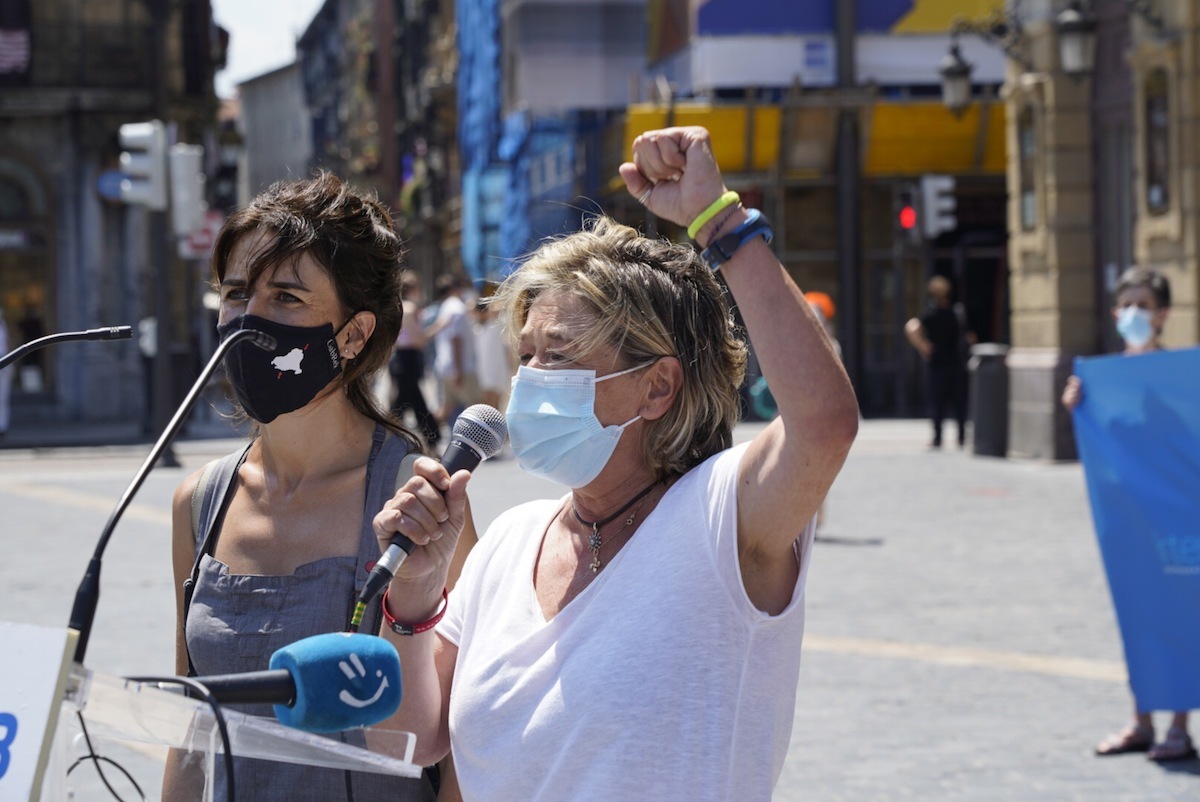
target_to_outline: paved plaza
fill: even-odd
[[[828,500],[810,573],[806,634],[793,739],[775,800],[820,802],[915,800],[1138,802],[1200,800],[1200,760],[1159,767],[1139,755],[1098,759],[1090,752],[1098,739],[1127,722],[1131,705],[1115,622],[1097,550],[1079,463],[1056,464],[981,457],[953,448],[929,452],[927,425],[920,421],[865,421],[851,455]],[[0,596],[5,620],[65,626],[76,587],[106,519],[148,448],[129,446],[0,450],[0,537],[6,558],[0,562]],[[98,671],[115,674],[171,673],[173,618],[169,560],[169,498],[182,476],[236,443],[224,438],[184,440],[176,449],[182,468],[156,468],[120,523],[105,558],[100,605],[87,663]],[[471,500],[481,525],[516,501],[560,492],[554,486],[522,476],[512,459],[484,463],[474,480]],[[738,439],[750,437],[762,423],[739,426]]]

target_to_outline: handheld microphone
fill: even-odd
[[[307,731],[325,733],[370,726],[388,718],[398,709],[402,696],[401,664],[397,650],[385,639],[364,634],[328,633],[302,639],[278,650],[270,657],[269,670],[234,674],[193,677],[219,704],[273,704],[277,720],[286,726]],[[195,698],[199,694],[185,688],[184,693]]]
[[[119,519],[157,461],[162,455],[227,351],[240,340],[250,340],[258,347],[270,351],[278,347],[275,338],[258,330],[242,329],[232,333],[221,342],[130,483],[108,519],[76,594],[68,626],[79,633],[75,654],[75,662],[82,664],[85,654],[98,603],[101,562],[103,553]]]
[[[132,326],[115,326],[90,329],[81,331],[57,333],[41,337],[24,344],[0,358],[0,370],[28,354],[57,342],[85,340],[99,340],[128,339],[132,337]]]
[[[455,421],[449,443],[440,461],[451,475],[460,470],[472,471],[483,461],[498,454],[508,438],[507,424],[503,414],[489,405],[477,404],[466,408]],[[397,533],[386,550],[372,570],[359,597],[358,604],[364,606],[380,594],[390,581],[398,568],[416,546],[407,536]]]

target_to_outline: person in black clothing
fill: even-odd
[[[431,450],[435,449],[440,439],[439,422],[428,407],[420,384],[425,373],[425,351],[427,340],[423,330],[421,318],[419,278],[409,270],[401,273],[401,293],[403,309],[403,317],[400,330],[388,366],[395,396],[391,406],[391,413],[403,420],[407,411],[412,410],[419,428],[427,445]]]
[[[932,448],[940,448],[942,441],[942,424],[949,407],[957,423],[958,444],[961,449],[965,442],[966,408],[966,344],[969,335],[961,315],[952,302],[952,288],[949,280],[943,276],[934,276],[929,282],[927,289],[933,307],[921,317],[909,319],[905,327],[905,335],[927,364],[926,401],[933,428]]]

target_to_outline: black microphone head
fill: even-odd
[[[252,341],[254,345],[263,350],[270,352],[276,351],[278,343],[275,337],[271,335],[261,331],[254,330],[255,336]]]
[[[485,404],[475,404],[465,409],[455,421],[451,436],[451,440],[460,439],[477,451],[483,459],[491,458],[500,452],[508,438],[507,424],[503,414],[493,407]]]
[[[85,339],[94,340],[105,340],[128,339],[132,338],[132,326],[115,326],[90,329],[85,332]]]
[[[238,341],[245,340],[249,340],[252,344],[265,351],[272,352],[276,350],[278,346],[277,340],[274,336],[258,330],[246,328],[247,329],[236,329],[229,333],[222,342],[227,343],[237,339]]]

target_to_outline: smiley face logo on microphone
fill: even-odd
[[[279,723],[312,732],[331,732],[374,725],[393,715],[400,705],[402,693],[402,677],[399,655],[395,647],[383,637],[358,633],[327,633],[302,639],[278,650],[270,657],[271,670],[283,669],[292,680],[291,701],[275,705],[274,710]]]
[[[349,689],[342,689],[338,695],[338,699],[346,705],[356,708],[366,708],[377,702],[389,687],[388,679],[382,670],[377,669],[374,673],[375,677],[379,682],[374,692],[365,698],[360,698],[351,693]],[[356,690],[360,690],[371,683],[368,673],[358,654],[352,652],[347,659],[339,662],[338,666]]]

